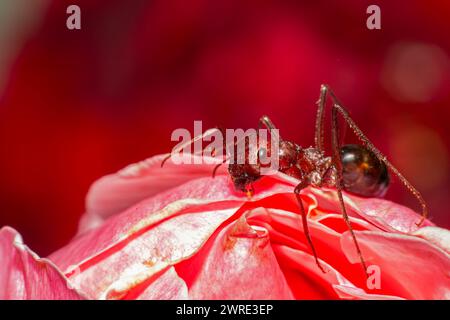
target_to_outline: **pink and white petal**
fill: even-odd
[[[324,263],[333,266],[333,270],[337,272],[343,277],[351,281],[353,289],[349,291],[345,288],[338,287],[339,294],[353,294],[355,299],[376,299],[384,297],[396,299],[404,296],[404,291],[398,288],[397,284],[384,283],[381,289],[375,289],[369,290],[367,287],[366,278],[358,260],[349,262],[346,256],[342,250],[340,240],[341,234],[330,228],[316,221],[310,221],[309,224],[311,236],[319,256],[323,259]],[[307,245],[301,224],[297,215],[292,213],[271,209],[266,207],[264,210],[265,214],[257,210],[248,215],[248,220],[251,225],[256,225],[264,227],[269,231],[272,247],[279,246],[305,253],[312,256],[308,245]],[[283,257],[276,255],[289,283],[293,283],[297,277],[291,278],[291,275],[284,266]],[[355,230],[364,227],[364,224],[358,226],[359,219],[351,218]],[[372,263],[369,256],[363,255],[367,262]],[[314,272],[321,272],[314,262]],[[352,240],[348,245],[354,250],[354,244]],[[364,291],[355,291],[355,288],[364,288]],[[308,279],[312,279],[315,277],[310,274]],[[343,284],[337,283],[337,285],[346,286]],[[298,260],[297,263],[305,263]],[[328,290],[332,285],[328,284]],[[323,283],[322,288],[327,286]]]
[[[248,224],[263,227],[268,230],[272,245],[277,244],[290,247],[294,249],[304,251],[311,255],[311,250],[304,233],[300,215],[296,212],[299,210],[296,196],[290,193],[288,194],[278,194],[250,203],[245,204],[243,207],[247,210],[252,210],[247,216]],[[341,248],[340,241],[341,234],[328,226],[314,220],[309,220],[309,229],[311,237],[319,257],[329,264],[333,266],[353,283],[358,286],[365,285],[365,276],[361,266],[349,263]],[[351,223],[355,229],[364,229],[364,223],[359,219],[351,217]]]
[[[218,202],[213,197],[221,198],[221,194],[225,198],[233,199],[233,195],[228,190],[230,189],[226,176],[221,176],[214,179],[214,183],[210,183],[210,178],[203,178],[190,182],[188,187],[183,185],[171,190],[164,192],[145,200],[122,213],[111,217],[105,223],[94,229],[79,235],[66,246],[53,253],[50,257],[60,268],[64,270],[70,265],[74,265],[94,255],[119,241],[140,226],[155,224],[162,220],[167,219],[172,215],[175,215],[187,205],[198,205]],[[243,200],[235,200],[235,206],[239,206]],[[235,196],[234,199],[241,199]]]
[[[370,264],[378,266],[381,272],[381,287],[387,286],[400,297],[408,299],[450,299],[450,256],[444,251],[427,241],[415,236],[369,231],[357,231],[356,235],[360,245],[363,255]],[[342,248],[349,260],[354,263],[359,261],[350,235],[348,232],[342,235],[341,242]]]
[[[390,232],[403,233],[410,233],[415,231],[419,228],[416,224],[421,218],[418,213],[409,208],[385,199],[373,198],[363,198],[343,191],[344,202],[349,215],[361,218],[368,221],[382,230]],[[318,210],[331,213],[336,212],[340,213],[340,207],[335,190],[326,188],[310,188],[310,195],[316,197]],[[429,220],[425,220],[422,226],[430,226],[434,225]]]
[[[418,213],[409,208],[385,199],[375,198],[363,198],[344,191],[343,195],[348,215],[357,218],[362,218],[382,230],[391,232],[410,233],[420,229],[416,224],[422,218]],[[312,219],[324,213],[337,213],[341,214],[340,206],[336,190],[331,188],[324,188],[309,187],[302,191],[302,199],[309,204],[309,214]],[[286,185],[288,190],[284,192],[294,192],[287,186],[295,187],[298,182],[295,178],[288,176],[278,171],[276,174],[266,177],[273,181],[279,181]],[[431,221],[425,220],[422,226],[435,226]]]
[[[183,279],[180,278],[177,274],[174,267],[170,267],[164,274],[159,277],[140,294],[136,299],[139,300],[184,300],[189,299],[188,293],[188,289]]]
[[[403,300],[405,299],[395,296],[379,294],[369,294],[361,288],[357,288],[353,286],[343,285],[333,285],[334,289],[339,294],[340,299],[353,300]]]
[[[122,276],[120,280],[113,283],[105,294],[106,295],[100,297],[101,299],[116,300],[173,300],[188,299],[188,291],[185,283],[177,274],[173,267],[166,267],[157,272],[149,272],[151,269],[143,269],[142,274],[130,274],[129,277]]]
[[[225,201],[234,202],[237,207],[247,200],[245,195],[241,192],[236,192],[229,180],[228,176],[223,175],[215,178],[208,177],[196,179],[185,184],[160,193],[153,197],[144,200],[122,213],[111,217],[103,224],[94,230],[89,231],[79,235],[67,246],[53,253],[50,257],[61,269],[66,269],[69,265],[73,265],[105,249],[125,236],[133,230],[138,225],[142,225],[143,221],[147,223],[156,223],[162,219],[168,219],[167,212],[169,211],[176,215],[176,210],[164,209],[182,205],[184,200],[192,202],[195,201],[199,204],[217,203]],[[264,179],[257,185],[258,193],[254,199],[263,198],[274,193],[281,192],[288,192],[292,189],[290,185],[271,179]],[[178,210],[182,210],[181,206]]]
[[[234,206],[222,207],[218,203],[200,206],[196,202],[183,207],[183,211],[174,203],[172,207],[166,209],[165,213],[172,217],[155,224],[146,224],[146,221],[142,221],[133,232],[125,236],[119,241],[76,265],[71,267],[75,272],[67,271],[72,284],[91,298],[101,298],[118,297],[117,292],[123,293],[171,265],[175,264],[191,256],[196,253],[220,224],[231,216],[238,209]]]
[[[267,231],[262,228],[248,226],[244,215],[236,221],[220,231],[210,244],[188,263],[199,266],[195,279],[189,286],[189,296],[193,299],[292,299],[293,295],[279,266],[270,244]],[[195,260],[201,259],[201,263]]]
[[[197,178],[202,177],[211,176],[215,164],[205,164],[204,162],[199,164],[176,164],[169,158],[165,163],[163,168],[161,164],[168,154],[162,155],[158,155],[128,166],[114,174],[108,175],[98,180],[91,186],[86,199],[86,205],[87,213],[106,218],[114,214],[121,212],[144,199],[148,198],[166,190],[170,189]],[[189,162],[192,156],[192,161],[199,161],[200,157],[194,155],[186,155],[182,158]],[[221,162],[217,159],[209,158],[219,164]]]
[[[324,214],[315,220],[325,226],[339,233],[343,233],[348,231],[348,227],[341,214]],[[366,230],[379,231],[380,229],[365,220],[361,219],[362,218],[349,217],[351,222],[352,228],[355,230]]]
[[[329,264],[324,261],[319,261],[328,272],[324,273],[318,268],[313,256],[305,252],[284,246],[280,245],[274,245],[273,248],[282,269],[294,294],[296,299],[306,300],[329,299],[349,299],[356,300],[395,299],[400,299],[399,297],[383,294],[384,295],[369,293],[356,286]]]
[[[68,300],[84,298],[72,288],[65,277],[57,268],[53,263],[46,259],[40,258],[24,244],[21,237],[18,232],[9,227],[3,227],[0,231],[0,299],[26,299],[31,300],[64,299]]]
[[[101,226],[105,221],[106,219],[94,213],[86,213],[82,215],[78,224],[78,235],[94,229]]]
[[[294,298],[299,300],[336,299],[339,297],[332,288],[333,283],[339,284],[333,277],[334,270],[331,265],[322,260],[320,260],[322,266],[328,271],[324,274],[318,267],[313,256],[306,252],[282,245],[278,244],[272,244],[273,250],[276,256],[281,269],[292,291]]]
[[[449,230],[437,227],[428,226],[419,229],[412,234],[415,236],[417,236],[426,240],[437,246],[443,250],[448,254],[450,254],[450,232]]]
[[[221,162],[214,158],[200,157],[193,155],[183,155],[184,159],[203,163],[196,164],[176,164],[169,158],[161,169],[161,164],[167,154],[155,156],[135,164],[130,165],[116,173],[108,175],[94,182],[90,189],[86,198],[86,211],[79,226],[79,234],[96,227],[109,217],[127,209],[146,199],[150,198],[163,192],[167,195],[174,189],[171,199],[173,201],[185,198],[192,198],[216,200],[224,200],[235,199],[246,200],[246,194],[235,190],[227,174],[226,164],[220,167],[216,174],[216,178],[212,178],[212,173],[216,163]],[[267,176],[255,185],[256,192],[255,199],[279,192],[292,192],[294,186],[291,178],[279,179],[274,176]],[[195,180],[203,183],[198,183],[192,184]],[[185,184],[184,188],[179,186]]]
[[[351,195],[347,195],[347,203],[355,206],[362,217],[370,221],[384,230],[389,232],[404,233],[410,233],[420,229],[417,225],[421,218],[420,215],[411,209],[388,200],[373,198],[368,199]],[[429,220],[425,220],[422,226],[434,226]]]

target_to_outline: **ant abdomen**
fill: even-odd
[[[385,164],[376,157],[377,156],[361,145],[351,144],[343,146],[340,150],[342,163],[342,170],[343,186],[346,191],[366,197],[381,197],[386,193],[389,183],[389,177],[388,170]]]

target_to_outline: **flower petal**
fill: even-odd
[[[170,267],[167,271],[143,291],[136,299],[139,300],[184,300],[188,299],[188,291],[187,287],[185,283],[177,274],[174,267]]]
[[[285,193],[283,194],[277,194],[245,205],[247,210],[253,209],[251,213],[247,217],[250,224],[263,227],[269,231],[272,246],[276,244],[288,247],[305,252],[310,255],[312,254],[310,247],[305,236],[298,205],[296,197],[291,193]],[[341,234],[329,227],[315,220],[309,219],[308,223],[310,234],[319,258],[335,268],[339,272],[357,286],[365,284],[365,277],[361,266],[350,264],[341,249],[340,242]],[[364,222],[360,223],[360,219],[351,217],[351,222],[355,229],[364,228]],[[307,199],[313,196],[308,193],[304,193],[302,196],[306,203],[311,202]],[[265,208],[263,210],[254,210],[259,207]],[[321,273],[316,264],[315,268]],[[313,206],[307,206],[313,210]],[[332,290],[330,284],[328,289]]]
[[[445,229],[437,227],[431,227],[427,226],[419,229],[412,234],[427,240],[433,244],[437,246],[443,250],[448,254],[450,254],[450,232]]]
[[[406,233],[410,233],[415,231],[419,228],[416,224],[421,218],[418,213],[409,208],[384,199],[376,198],[362,198],[344,191],[343,195],[348,215],[361,218],[373,224],[384,231]],[[340,205],[337,197],[337,193],[335,189],[325,188],[319,188],[309,187],[308,194],[315,198],[316,211],[327,213],[341,213]],[[282,173],[278,173],[270,177],[278,180],[295,185],[296,180]],[[425,220],[422,226],[434,226],[429,220]]]
[[[21,236],[13,229],[9,227],[0,228],[0,266],[0,299],[78,299],[84,298],[72,288],[62,273],[47,259],[40,258],[26,246],[23,244]]]
[[[420,215],[409,208],[384,199],[376,198],[363,198],[343,191],[344,202],[349,215],[358,216],[372,223],[381,229],[386,231],[407,233],[412,232],[418,229],[416,224],[420,219]],[[335,190],[326,188],[311,188],[311,193],[315,195],[319,204],[319,208],[325,212],[341,212],[339,203],[337,198],[337,194]],[[431,221],[426,220],[423,226],[432,225]]]
[[[381,272],[381,289],[384,286],[389,286],[398,293],[398,296],[408,299],[450,299],[450,256],[430,242],[415,236],[395,234],[383,232],[365,231],[357,231],[356,236],[361,247],[361,250],[368,263],[378,266]],[[354,263],[359,261],[350,235],[347,231],[342,237],[341,242],[342,248],[349,260]]]
[[[162,220],[167,219],[172,215],[176,215],[184,206],[205,205],[224,198],[235,199],[235,206],[237,207],[242,203],[243,199],[233,194],[233,191],[228,184],[228,180],[225,176],[215,177],[214,183],[211,183],[212,178],[206,178],[198,179],[189,183],[189,187],[183,185],[149,198],[122,213],[109,218],[107,222],[95,229],[80,235],[74,239],[66,246],[53,253],[50,257],[60,268],[64,270],[71,265],[76,265],[81,261],[87,259],[92,256],[116,243],[137,229],[157,223]]]
[[[152,157],[138,163],[130,165],[116,173],[108,175],[94,182],[90,189],[86,198],[86,213],[79,224],[79,234],[96,227],[102,223],[104,219],[127,209],[143,200],[148,199],[162,192],[176,188],[172,201],[184,198],[213,199],[217,200],[234,199],[246,200],[245,194],[234,190],[229,178],[216,177],[222,175],[228,176],[225,163],[217,170],[215,179],[212,178],[212,173],[217,162],[221,163],[218,159],[198,156],[187,154],[182,157],[186,159],[199,162],[199,164],[176,164],[169,158],[161,169],[161,164],[167,154]],[[293,179],[274,179],[268,176],[258,182],[256,198],[282,191],[287,192],[293,190]],[[179,188],[183,183],[188,183],[188,187]],[[202,183],[194,183],[194,181],[202,181]]]
[[[361,288],[357,288],[353,286],[343,285],[332,285],[338,294],[341,299],[352,300],[405,300],[396,296],[377,294],[369,294],[362,289]]]
[[[263,178],[254,184],[256,194],[249,202],[243,193],[235,191],[228,175],[224,173],[213,179],[210,175],[213,165],[198,166],[176,165],[168,161],[164,168],[159,167],[164,156],[156,156],[93,185],[90,193],[93,206],[88,207],[87,217],[101,225],[94,230],[81,234],[67,246],[51,255],[60,268],[66,271],[72,282],[90,298],[123,299],[145,297],[158,298],[154,288],[165,287],[169,298],[185,298],[187,289],[191,298],[264,298],[271,295],[278,298],[344,297],[362,299],[393,298],[408,296],[402,288],[386,285],[377,292],[363,290],[366,281],[360,265],[353,265],[341,249],[341,236],[347,234],[345,222],[340,218],[340,208],[335,189],[309,187],[303,190],[301,196],[309,217],[311,236],[324,265],[329,266],[331,274],[324,277],[316,265],[303,231],[297,200],[292,190],[297,181],[280,173]],[[382,199],[365,199],[343,194],[354,230],[412,232],[419,215],[409,209]],[[261,274],[260,279],[270,279],[269,274],[273,276],[270,287],[265,281],[254,282],[250,274]],[[188,172],[194,168],[199,169],[198,176],[182,176],[182,172]],[[125,208],[129,208],[104,222],[104,218]],[[306,263],[301,273],[292,265]],[[225,250],[230,238],[234,244],[230,250]],[[299,292],[293,282],[308,290]],[[312,279],[316,279],[322,289],[318,291]],[[265,264],[254,262],[264,257]],[[396,218],[404,212],[406,218]],[[242,265],[239,259],[249,262]],[[123,200],[124,207],[117,205]],[[116,204],[116,196],[121,197]],[[167,183],[160,183],[167,178]],[[187,181],[182,185],[175,185]]]
[[[215,165],[202,163],[200,164],[175,164],[169,159],[164,163],[164,167],[160,166],[167,154],[158,155],[128,166],[115,174],[108,175],[96,181],[91,187],[87,196],[86,203],[87,212],[94,215],[105,218],[120,212],[141,201],[163,191],[167,190],[199,177],[211,176]],[[185,158],[191,157],[201,159],[197,156],[191,155],[186,155]]]
[[[103,250],[72,267],[76,272],[68,270],[68,276],[73,284],[90,298],[122,298],[126,293],[142,283],[148,283],[149,279],[169,266],[173,265],[195,254],[219,225],[236,211],[236,207],[227,203],[228,207],[220,208],[218,204],[200,206],[195,202],[182,208],[175,203],[164,210],[172,217],[155,224],[147,225],[143,223],[135,230]]]
[[[313,299],[356,299],[361,300],[390,299],[401,299],[398,297],[384,294],[382,295],[369,293],[353,284],[329,264],[321,260],[322,265],[328,270],[324,274],[317,266],[313,256],[302,251],[279,245],[274,245],[273,247],[281,266],[290,286],[292,289],[296,299],[308,300]]]
[[[110,299],[135,300],[171,300],[188,299],[188,294],[187,287],[185,283],[177,274],[173,267],[168,267],[159,272],[153,273],[147,273],[144,271],[142,275],[132,275],[128,278],[123,276],[120,281],[115,282],[113,286],[111,286],[107,292],[102,298]]]
[[[246,221],[244,214],[241,218],[220,231],[197,255],[190,260],[185,262],[188,268],[193,265],[199,267],[196,271],[195,280],[189,285],[189,296],[193,299],[292,299],[293,296],[284,276],[279,267],[275,256],[270,245],[267,231],[258,227],[251,227]]]
[[[182,204],[178,201],[187,200],[191,202],[195,200],[199,203],[207,204],[226,200],[235,202],[237,207],[247,200],[246,196],[241,192],[236,192],[233,187],[228,176],[222,175],[214,178],[210,177],[201,178],[188,182],[188,183],[160,193],[144,200],[120,214],[110,217],[106,223],[93,230],[80,235],[76,238],[67,246],[53,253],[50,257],[60,268],[64,270],[70,265],[74,265],[87,258],[105,249],[125,236],[134,228],[146,221],[150,219],[155,223],[162,219],[167,218],[166,213],[161,214],[162,209],[174,203]],[[268,177],[258,183],[257,189],[258,191],[254,198],[256,200],[278,192],[291,192],[292,188],[290,185]],[[170,211],[175,214],[177,211]],[[155,179],[152,183],[157,183]]]

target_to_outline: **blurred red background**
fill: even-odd
[[[84,209],[84,198],[91,183],[98,178],[154,154],[168,152],[174,144],[170,139],[171,131],[181,127],[192,130],[193,120],[203,120],[204,128],[218,125],[229,128],[254,128],[260,116],[266,113],[272,118],[284,137],[305,146],[313,143],[315,107],[321,82],[329,84],[366,134],[422,192],[430,207],[432,220],[440,226],[450,227],[448,211],[450,182],[449,176],[450,90],[450,2],[446,0],[408,1],[376,1],[381,9],[381,30],[368,30],[366,9],[372,2],[360,0],[336,1],[239,1],[232,0],[150,1],[89,0],[82,1],[5,0],[0,6],[0,148],[0,225],[11,225],[23,235],[26,243],[41,255],[45,255],[66,243],[76,233],[77,223]],[[71,31],[66,28],[66,8],[70,3],[81,6],[82,30]],[[414,200],[395,179],[386,197],[418,209]]]

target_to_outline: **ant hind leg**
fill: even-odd
[[[339,129],[338,124],[337,117],[336,108],[332,108],[332,137],[333,159],[333,163],[336,169],[337,174],[337,178],[336,185],[338,196],[339,201],[344,220],[349,230],[354,243],[361,263],[364,269],[366,276],[368,276],[367,271],[367,267],[364,259],[358,242],[355,234],[351,225],[350,220],[348,216],[343,198],[342,191],[343,188],[342,183],[342,162],[340,154],[340,146],[338,140]]]
[[[335,118],[337,118],[337,112],[339,112],[342,116],[350,128],[351,128],[358,138],[363,144],[366,147],[381,161],[396,175],[403,184],[413,195],[417,199],[420,204],[422,209],[421,219],[415,224],[420,227],[428,216],[428,209],[427,205],[420,192],[399,172],[397,168],[392,165],[387,159],[373,144],[364,134],[360,128],[356,124],[350,116],[347,110],[341,105],[337,101],[334,96],[332,96],[334,101],[333,109],[333,113],[336,113]]]

